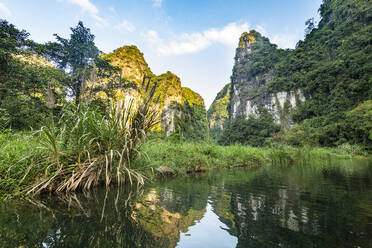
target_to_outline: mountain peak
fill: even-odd
[[[257,38],[261,37],[260,33],[255,30],[251,30],[248,34],[248,32],[244,32],[241,36],[239,40],[239,48],[247,48],[251,46],[252,44],[256,43],[257,39]]]
[[[153,74],[144,58],[143,54],[136,46],[132,45],[130,46],[123,46],[113,51],[112,53],[104,54],[103,57],[109,60],[112,65],[119,67],[122,71],[122,76],[127,79],[131,81],[137,82],[141,82],[144,76],[152,76]]]

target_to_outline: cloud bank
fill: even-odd
[[[239,24],[235,23],[231,23],[220,29],[212,28],[201,32],[189,33],[185,33],[181,34],[179,38],[175,40],[167,42],[160,38],[158,34],[155,30],[149,30],[145,35],[146,39],[150,42],[156,45],[157,51],[160,55],[178,55],[195,53],[205,49],[209,47],[214,44],[222,44],[227,46],[234,47],[237,45],[239,37],[243,32],[248,30],[249,26],[247,23]]]
[[[124,30],[129,32],[133,32],[135,30],[135,26],[132,23],[125,19],[123,19],[123,21],[117,25],[116,24],[115,29],[120,30]]]
[[[199,32],[181,34],[176,38],[172,40],[169,40],[161,38],[156,30],[149,30],[143,35],[147,41],[154,45],[158,54],[163,56],[180,55],[196,53],[206,49],[215,44],[221,44],[233,48],[237,47],[239,38],[243,32],[249,31],[250,26],[246,22],[240,24],[233,22],[219,29],[217,28],[212,28]],[[301,38],[294,34],[276,34],[272,35],[267,33],[265,29],[261,26],[258,26],[254,28],[263,35],[269,38],[272,43],[276,44],[281,48],[294,48],[298,40]]]
[[[97,7],[89,0],[56,0],[60,2],[65,1],[66,1],[72,4],[77,5],[85,12],[89,14],[90,16],[96,20],[101,24],[106,24],[106,21],[98,15],[99,13],[99,11]]]

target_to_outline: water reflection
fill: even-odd
[[[372,247],[372,167],[368,165],[355,164],[332,167],[307,166],[273,167],[256,170],[228,170],[203,175],[198,177],[177,178],[151,185],[142,190],[128,192],[116,189],[107,192],[103,190],[86,194],[75,194],[55,196],[48,196],[28,201],[17,201],[0,204],[0,247],[183,247]]]
[[[217,246],[223,248],[235,248],[238,241],[236,237],[231,235],[229,231],[230,229],[229,227],[219,220],[219,216],[215,214],[209,202],[206,207],[206,211],[202,219],[195,225],[189,228],[188,233],[182,233],[180,240],[177,247],[182,248],[205,247],[215,247]]]

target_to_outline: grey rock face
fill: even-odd
[[[233,73],[231,78],[232,82],[230,108],[229,112],[231,118],[234,119],[239,116],[243,116],[247,118],[251,115],[258,117],[260,108],[265,108],[272,114],[276,122],[286,128],[290,127],[293,123],[290,117],[290,113],[292,109],[305,100],[303,93],[300,90],[288,92],[284,91],[278,92],[269,92],[268,87],[271,80],[273,80],[274,76],[272,69],[267,69],[263,72],[257,73],[253,76],[249,69],[253,66],[256,61],[253,44],[256,42],[256,39],[263,39],[258,33],[253,33],[254,41],[249,41],[247,46],[246,39],[253,39],[250,32],[249,34],[246,33],[242,35],[239,47],[236,49],[235,64],[233,69]]]
[[[182,114],[183,113],[179,110],[173,107],[171,106],[173,105],[167,106],[169,105],[165,106],[161,117],[161,123],[163,128],[166,133],[167,136],[171,135],[175,130],[175,119],[176,117],[180,117]]]

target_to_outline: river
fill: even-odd
[[[211,247],[215,248],[252,247],[359,247],[368,248],[372,247],[372,164],[365,161],[343,161],[325,165],[269,166],[257,169],[240,169],[220,170],[196,175],[175,177],[157,181],[146,185],[143,189],[131,190],[112,188],[108,191],[101,189],[83,193],[54,195],[43,195],[33,200],[16,200],[0,203],[0,247],[175,247],[184,248]]]

